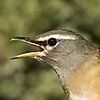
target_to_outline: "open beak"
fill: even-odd
[[[42,48],[44,47],[39,44],[40,42],[32,40],[30,37],[16,37],[14,38],[13,38],[9,41],[13,41],[16,40],[24,42],[30,44],[34,45],[41,48],[41,51],[36,52],[32,52],[18,55],[10,59],[16,59],[26,57],[33,57],[39,55],[41,55],[45,50],[45,48]]]

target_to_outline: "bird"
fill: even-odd
[[[15,37],[11,39],[11,41],[16,40],[24,42],[29,44],[34,45],[40,48],[41,48],[41,50],[36,52],[31,52],[23,54],[21,54],[11,58],[12,59],[16,59],[26,57],[28,57],[36,59],[36,60],[44,62],[51,66],[54,70],[56,72],[61,84],[66,96],[70,99],[68,100],[100,100],[100,50],[99,48],[95,46],[82,36],[79,34],[71,30],[65,29],[57,29],[59,30],[54,30],[48,31],[39,35],[34,38],[30,37]]]

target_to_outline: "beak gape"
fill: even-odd
[[[45,48],[43,48],[40,44],[39,46],[38,42],[33,40],[29,37],[16,37],[14,38],[13,38],[9,41],[14,41],[15,40],[24,42],[29,44],[34,45],[41,48],[43,50],[41,51],[35,52],[31,52],[23,54],[18,55],[10,59],[15,59],[27,57],[31,57],[39,55],[42,51],[42,54],[45,50]]]

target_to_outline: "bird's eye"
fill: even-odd
[[[55,38],[51,38],[48,40],[48,44],[51,46],[52,46],[56,45],[57,41]]]

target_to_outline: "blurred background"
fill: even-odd
[[[51,67],[41,62],[39,62],[33,59],[27,58],[15,60],[10,60],[10,58],[18,54],[25,53],[25,52],[34,51],[34,47],[21,42],[16,41],[10,42],[9,40],[13,37],[23,36],[34,37],[37,35],[50,30],[57,29],[68,29],[76,31],[76,32],[81,34],[96,46],[99,46],[100,42],[100,0],[48,0],[0,0],[0,100],[66,100],[66,98],[56,74]]]

